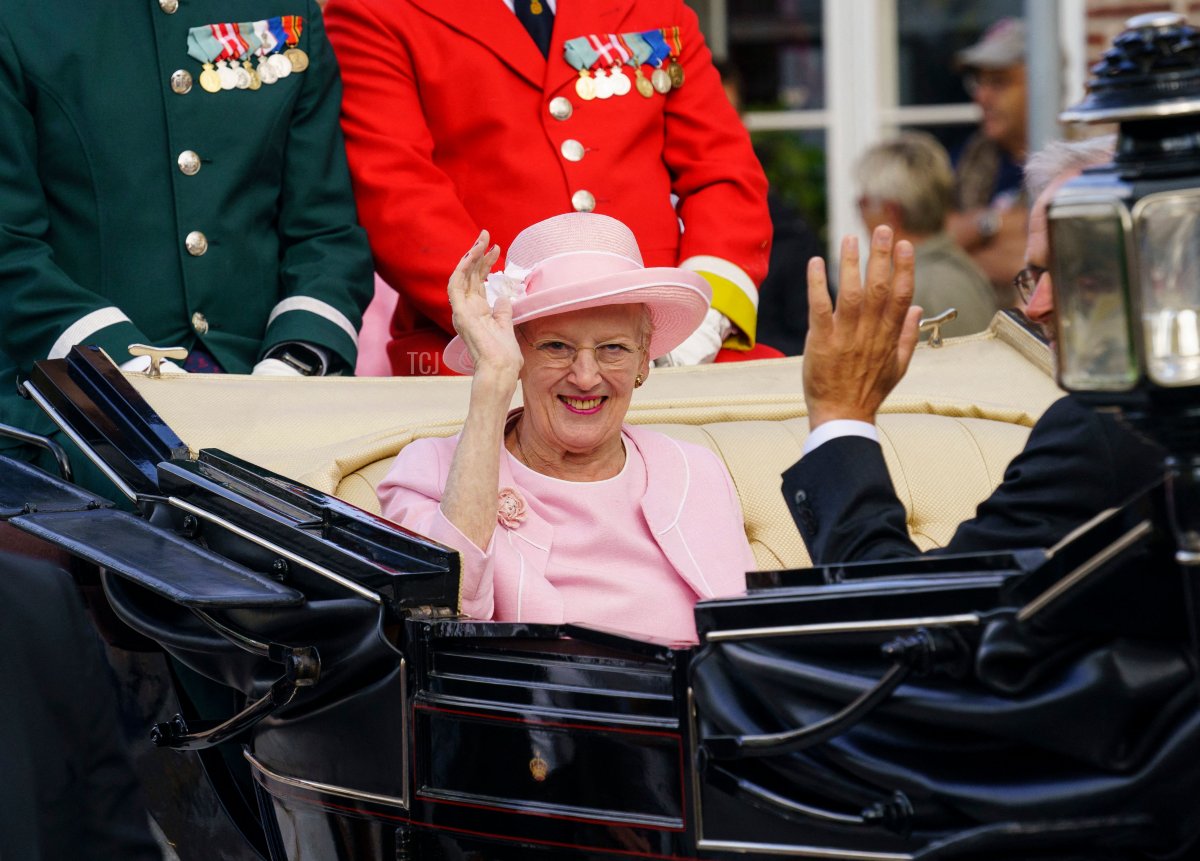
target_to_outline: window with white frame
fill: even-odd
[[[699,13],[714,55],[738,72],[745,121],[776,193],[798,208],[831,249],[842,234],[862,231],[855,202],[853,167],[866,148],[902,129],[919,128],[935,134],[953,154],[974,127],[979,115],[952,64],[955,52],[975,42],[992,22],[1006,16],[1026,16],[1031,33],[1030,50],[1057,41],[1062,58],[1046,65],[1067,70],[1062,84],[1056,73],[1051,87],[1031,87],[1031,108],[1051,117],[1082,88],[1084,0],[687,0]]]

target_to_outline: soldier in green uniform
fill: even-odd
[[[188,346],[187,370],[296,374],[349,372],[354,366],[360,316],[372,293],[372,266],[364,233],[357,223],[338,120],[342,87],[315,0],[0,0],[0,352],[0,422],[44,433],[53,428],[35,407],[16,395],[14,381],[40,359],[62,357],[74,344],[98,344],[121,366],[137,367],[126,348],[133,343]],[[0,438],[0,454],[22,453],[13,440]]]

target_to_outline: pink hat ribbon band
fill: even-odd
[[[575,251],[552,256],[542,260],[524,279],[527,294],[534,294],[544,289],[570,284],[604,276],[643,268],[641,262],[623,255],[610,252],[590,251]]]

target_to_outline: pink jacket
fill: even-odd
[[[524,521],[511,529],[499,523],[485,555],[442,516],[439,505],[458,437],[419,440],[404,448],[378,490],[385,517],[460,551],[463,562],[459,607],[464,614],[479,619],[555,623],[567,622],[557,592],[546,576],[546,566],[554,540],[554,528],[530,509]],[[650,530],[670,565],[701,599],[737,594],[745,590],[745,573],[756,566],[746,538],[740,505],[729,473],[714,452],[700,446],[681,442],[656,432],[627,425],[622,428],[641,453],[647,470],[647,491],[640,504]],[[614,551],[602,521],[594,525],[599,563],[606,567],[622,565],[621,553]],[[498,486],[522,490],[502,456]],[[627,620],[611,620],[611,627],[619,629],[641,628]],[[653,623],[657,608],[648,604],[643,622]],[[587,620],[604,627],[605,620]]]

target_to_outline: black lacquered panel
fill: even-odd
[[[535,708],[539,713],[618,722],[650,722],[667,729],[676,727],[672,668],[633,663],[572,660],[566,656],[533,652],[444,648],[432,653],[427,685],[428,694],[439,700],[467,701],[522,713]]]
[[[505,809],[542,816],[680,829],[684,827],[682,804],[684,776],[683,740],[677,733],[625,727],[600,726],[563,721],[534,720],[419,704],[415,710],[416,761],[418,765],[417,797],[433,802],[488,810]]]
[[[304,602],[301,592],[275,582],[126,512],[110,509],[25,515],[10,520],[13,525],[134,582],[169,600],[189,607],[216,609],[293,606]]]
[[[232,523],[382,595],[385,601],[397,607],[427,606],[458,608],[459,556],[454,551],[328,495],[219,450],[204,449],[196,461],[178,460],[158,464],[158,480],[165,495],[177,497],[212,515]]]
[[[29,464],[6,457],[0,456],[0,520],[6,520],[17,515],[39,511],[62,511],[85,510],[113,506],[110,501],[53,476]]]

